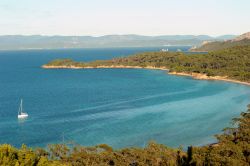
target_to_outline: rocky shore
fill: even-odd
[[[87,66],[83,67],[71,66],[59,66],[43,65],[42,68],[49,69],[90,69],[107,68],[105,69],[111,68],[115,68],[120,69],[124,68],[129,69],[145,69],[162,70],[169,71],[169,69],[164,67],[144,66],[146,67],[136,66],[128,66],[120,65],[102,66]],[[204,74],[196,73],[177,72],[168,72],[168,74],[172,75],[187,76],[191,77],[195,79],[204,80],[216,80],[230,82],[235,83],[242,84],[250,86],[250,83],[236,80],[230,79],[225,76],[208,76]]]
[[[43,65],[42,68],[49,69],[64,69],[62,68],[67,69],[90,69],[105,68],[119,68],[123,69],[121,68],[134,69],[147,69],[162,70],[167,70],[167,71],[170,69],[162,67],[147,66],[143,67],[139,66],[129,66],[119,65],[103,66],[87,66],[83,67],[71,66],[53,66]]]

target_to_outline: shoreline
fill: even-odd
[[[95,66],[97,67],[89,66],[84,67],[68,66],[51,66],[43,65],[42,68],[47,69],[95,69],[102,68],[107,69],[111,68],[122,69],[145,69],[162,70],[169,71],[169,69],[164,67],[160,67],[148,66],[143,67],[139,66],[130,66],[118,65],[104,66],[106,65],[100,66]]]
[[[245,82],[237,80],[227,78],[227,76],[207,76],[206,74],[194,73],[178,72],[169,72],[168,74],[172,75],[185,76],[192,77],[193,79],[202,80],[207,80],[222,81],[234,83],[241,84],[245,85],[250,86],[250,83],[249,82]]]
[[[145,69],[160,70],[169,71],[169,69],[164,67],[144,66],[146,67],[136,66],[128,66],[120,65],[102,66],[95,66],[97,67],[89,66],[84,67],[68,66],[51,66],[43,65],[42,68],[47,69],[100,69],[110,69],[114,68],[117,69]],[[208,76],[205,74],[196,73],[178,72],[168,72],[169,75],[183,76],[192,77],[193,79],[202,80],[207,80],[222,81],[234,83],[241,84],[245,85],[250,86],[250,82],[245,82],[227,78],[226,76]]]

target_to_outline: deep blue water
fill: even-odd
[[[97,59],[108,59],[144,51],[156,51],[161,48],[118,48],[116,49],[79,49],[45,50],[11,51],[0,51],[0,143],[8,143],[19,146],[23,143],[33,147],[40,146],[44,147],[49,143],[62,143],[63,132],[66,141],[72,141],[84,145],[93,145],[105,143],[118,148],[126,146],[144,146],[148,141],[153,140],[174,147],[191,145],[202,145],[216,141],[213,135],[221,132],[223,128],[229,126],[232,118],[239,116],[240,112],[246,110],[246,106],[250,101],[250,87],[242,85],[217,81],[202,81],[194,80],[188,77],[169,76],[165,71],[141,69],[92,69],[76,70],[62,69],[48,70],[40,68],[40,66],[55,58],[71,58],[75,60],[82,60],[89,61]],[[23,97],[25,111],[29,113],[29,118],[24,121],[18,121],[17,114],[19,103]],[[173,46],[170,50],[176,50]],[[186,47],[181,50],[189,49]]]

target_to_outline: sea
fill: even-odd
[[[148,142],[152,141],[172,147],[201,146],[216,142],[214,135],[222,133],[223,128],[233,126],[231,119],[239,116],[242,111],[246,111],[246,107],[250,102],[250,86],[220,81],[195,80],[189,77],[168,75],[167,71],[143,69],[44,69],[40,67],[52,60],[60,58],[70,58],[77,61],[90,61],[102,59],[109,59],[126,56],[141,52],[160,51],[159,47],[143,48],[105,48],[34,50],[0,51],[0,144],[10,144],[19,147],[23,144],[33,147],[45,147],[49,144],[66,143],[73,143],[85,146],[93,146],[99,144],[107,144],[117,149],[125,147],[145,147]],[[30,116],[24,120],[18,120],[17,115],[21,99],[23,99],[23,108]],[[163,47],[173,51],[179,49],[186,51],[190,48],[186,47]]]

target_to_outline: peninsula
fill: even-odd
[[[217,51],[210,52],[206,54],[187,54],[179,52],[152,52],[142,53],[125,57],[117,58],[109,60],[100,60],[89,62],[77,62],[70,59],[57,59],[52,61],[46,64],[41,67],[48,69],[79,69],[102,68],[138,68],[164,70],[168,70],[170,74],[185,76],[191,76],[196,79],[215,80],[219,80],[250,85],[250,45],[245,46],[238,46],[225,49]]]

